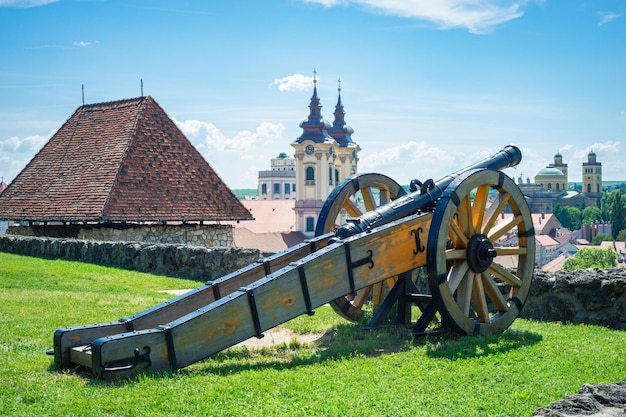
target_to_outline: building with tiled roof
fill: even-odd
[[[60,224],[165,223],[216,222],[231,220],[249,220],[253,217],[151,96],[80,106],[20,173],[0,196],[0,219],[41,224],[55,223]]]

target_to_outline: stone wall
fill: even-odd
[[[234,248],[210,248],[184,245],[137,242],[110,242],[69,239],[26,237],[6,235],[0,237],[0,251],[38,257],[56,258],[93,263],[177,277],[185,277],[203,281],[215,279],[270,255],[254,249]],[[561,271],[554,274],[535,269],[533,281],[521,317],[549,321],[596,324],[626,330],[626,269],[622,268]],[[425,277],[420,277],[426,286]],[[427,290],[420,287],[421,292]]]
[[[74,224],[70,225],[49,225],[15,226],[9,227],[6,233],[10,235],[64,238],[101,241],[125,241],[167,244],[182,244],[195,246],[216,247],[234,247],[233,229],[231,225],[203,224],[166,225],[112,224],[82,225]]]
[[[613,268],[611,269],[592,269],[568,271],[559,271],[553,274],[539,270],[535,270],[530,292],[523,310],[521,317],[552,321],[594,324],[601,325],[617,329],[626,330],[626,268]]]
[[[60,259],[85,262],[134,270],[162,275],[195,279],[202,282],[216,279],[270,255],[255,249],[235,248],[209,248],[197,246],[166,244],[155,244],[143,242],[111,242],[70,239],[27,237],[5,235],[0,237],[0,252],[4,252],[53,259]]]

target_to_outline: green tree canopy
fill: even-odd
[[[616,239],[618,235],[622,230],[626,228],[626,207],[623,200],[621,191],[615,191],[611,194],[615,194],[610,218],[611,224],[611,233],[614,239]]]
[[[611,241],[613,240],[611,235],[610,234],[602,233],[598,233],[593,238],[591,244],[595,246],[599,246],[603,241]]]
[[[602,220],[602,213],[599,207],[593,206],[589,206],[584,208],[582,212],[582,224],[590,224]]]
[[[564,270],[584,269],[591,268],[611,268],[617,266],[617,253],[611,248],[604,249],[596,248],[583,248],[576,253],[573,257],[567,259],[564,263],[561,269]]]
[[[571,230],[578,230],[580,227],[582,215],[581,211],[575,207],[563,206],[557,203],[554,208],[553,213],[557,218],[563,227],[565,227]]]

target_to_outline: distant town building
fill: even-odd
[[[320,100],[318,96],[316,87],[317,81],[314,76],[314,90],[309,106],[310,112],[308,118],[300,123],[303,133],[291,144],[295,148],[296,171],[296,201],[294,210],[296,214],[296,229],[309,237],[314,235],[315,226],[324,202],[332,190],[347,177],[357,172],[358,153],[361,149],[352,139],[353,129],[346,124],[344,107],[341,101],[341,87],[338,88],[338,98],[334,113],[334,121],[332,125],[322,117]]]
[[[296,160],[290,157],[285,153],[281,153],[276,158],[271,159],[271,169],[267,170],[259,171],[258,176],[258,200],[288,199],[296,199]]]

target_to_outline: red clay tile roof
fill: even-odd
[[[147,97],[80,106],[0,196],[0,219],[39,221],[95,221],[106,222],[129,221],[215,221],[252,219],[251,215],[153,98]]]

